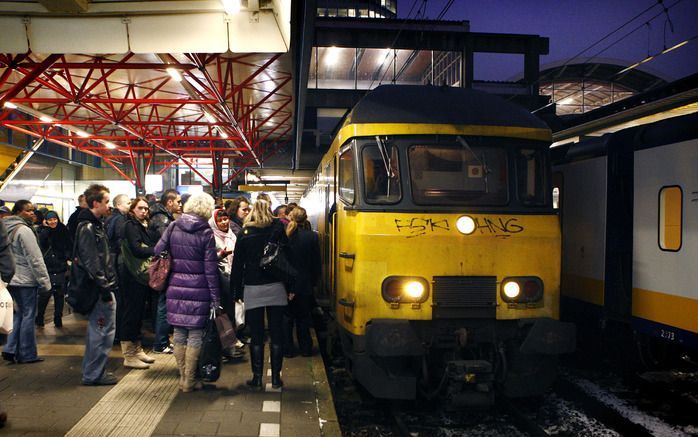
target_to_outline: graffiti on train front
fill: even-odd
[[[436,219],[420,217],[413,217],[406,219],[394,219],[395,225],[398,232],[405,235],[408,238],[413,238],[435,233],[442,231],[449,231],[452,229],[449,223],[448,219]],[[474,218],[475,228],[474,234],[489,235],[499,238],[507,238],[524,231],[524,226],[518,222],[518,218],[511,218],[505,219],[501,218],[480,217]]]

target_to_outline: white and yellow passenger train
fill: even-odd
[[[323,263],[322,292],[334,315],[350,372],[371,393],[380,398],[413,399],[420,393],[428,397],[443,396],[463,405],[491,403],[497,385],[510,397],[541,394],[555,378],[557,356],[574,349],[574,326],[558,321],[561,240],[558,214],[553,210],[549,149],[551,133],[547,126],[524,109],[490,94],[455,87],[380,86],[365,96],[346,118],[302,199],[321,238]]]
[[[631,327],[646,363],[655,364],[670,351],[698,350],[698,274],[696,269],[698,257],[698,113],[644,125],[553,149],[555,186],[559,189],[563,238],[562,287],[563,313],[579,323],[583,333],[598,333],[597,325],[608,325],[617,332],[618,325]],[[673,344],[679,348],[665,347]]]

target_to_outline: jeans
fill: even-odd
[[[15,354],[15,359],[21,362],[34,360],[38,358],[34,324],[37,310],[37,303],[38,287],[30,287],[8,286],[8,290],[16,304],[13,322],[13,331],[8,335],[7,343],[3,349],[3,352]]]
[[[160,351],[169,346],[169,334],[170,326],[167,320],[166,293],[165,291],[158,293],[156,312],[154,320],[155,341],[154,342],[153,349]]]
[[[84,357],[82,365],[82,377],[83,383],[93,383],[99,380],[104,376],[109,353],[112,349],[115,332],[115,317],[117,304],[113,293],[111,293],[112,298],[112,302],[105,302],[99,299],[90,313],[88,317],[88,324],[86,338],[86,344]]]
[[[194,348],[201,348],[203,340],[203,329],[199,329],[179,327],[174,327],[174,344],[179,345],[188,346]]]

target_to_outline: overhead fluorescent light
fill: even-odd
[[[178,82],[180,82],[184,79],[180,73],[177,69],[170,67],[166,69],[167,73],[172,77],[172,79]]]
[[[16,109],[17,107],[18,106],[8,101],[6,101],[3,106],[6,108],[11,109]]]
[[[216,123],[217,120],[210,114],[208,112],[204,112],[204,115],[208,122],[214,124],[212,123]]]
[[[87,138],[90,137],[90,134],[84,131],[80,130],[75,130],[74,132],[79,136],[83,138]]]
[[[38,118],[42,121],[46,123],[49,123],[55,121],[52,118],[44,115],[42,115]]]
[[[226,13],[230,15],[239,13],[241,8],[241,4],[240,0],[221,0],[222,5]]]
[[[669,48],[663,50],[660,54],[665,54],[681,47],[686,44],[690,41],[690,39],[681,42]]]
[[[117,146],[114,144],[110,142],[105,142],[104,145],[109,149],[116,149]]]

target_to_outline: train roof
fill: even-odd
[[[523,107],[492,94],[470,89],[436,86],[394,85],[382,85],[367,93],[357,104],[346,119],[343,125],[371,123],[408,123],[495,126],[518,127],[542,129],[550,129],[544,122]]]
[[[698,138],[698,112],[682,116],[674,117],[648,124],[628,128],[612,133],[607,133],[600,137],[587,138],[575,143],[569,143],[552,149],[552,159],[554,164],[559,164],[608,155],[609,150],[625,147],[635,150],[646,149]]]

